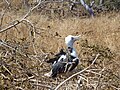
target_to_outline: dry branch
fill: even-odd
[[[34,43],[35,39],[35,28],[33,24],[32,25],[32,21],[31,23],[30,21],[26,19],[34,9],[38,7],[41,3],[41,0],[39,0],[38,4],[32,8],[29,8],[31,9],[27,12],[28,13],[24,15],[22,19],[18,20],[16,20],[13,22],[15,23],[1,30],[0,29],[0,33],[1,33],[10,29],[14,27],[16,28],[17,25],[21,23],[23,23],[23,21],[27,22],[32,28],[31,34],[33,37],[32,43],[34,44],[32,44],[34,51],[34,53],[37,54]],[[2,19],[1,22],[2,24]],[[4,15],[4,14],[3,13],[3,15]],[[3,44],[3,43],[2,42],[2,44]],[[11,47],[10,46],[10,48],[11,48]],[[20,52],[20,54],[21,54],[21,53]],[[25,55],[24,54],[24,56],[25,56]]]
[[[10,7],[10,2],[7,0],[3,0],[7,3],[8,7]]]
[[[32,85],[43,87],[48,88],[52,90],[52,87],[48,85],[43,84],[39,84],[42,82],[40,81],[35,79],[31,79],[28,81],[32,82]]]
[[[16,89],[19,90],[24,90],[22,87],[18,87],[17,85]]]
[[[103,69],[98,73],[91,70],[85,70],[88,72],[101,76],[105,77],[106,76],[100,74],[105,70]]]
[[[80,0],[81,3],[84,7],[89,13],[93,18],[94,14],[94,13],[91,7],[92,7],[93,3],[92,1],[91,6],[90,8],[90,6],[86,4],[84,0]]]
[[[26,78],[14,79],[14,81],[19,82],[28,81],[26,80],[30,80],[35,77],[33,76]]]
[[[50,88],[48,89],[53,90],[51,86],[43,84],[37,84],[33,83],[32,85],[38,86],[46,88]]]
[[[1,30],[0,29],[0,33],[1,33],[8,30],[9,29],[10,29],[15,26],[19,24],[27,18],[33,10],[37,8],[41,3],[41,0],[39,2],[35,7],[31,8],[30,9],[27,13],[27,14],[24,15],[22,19],[18,20],[15,21],[18,21],[14,23],[14,24],[7,27]]]
[[[31,35],[33,36],[32,44],[33,48],[35,54],[37,54],[36,49],[34,44],[35,38],[35,28],[33,24],[31,23],[33,22],[28,21],[30,20],[24,19],[22,20],[25,21],[32,27]]]
[[[62,82],[54,89],[57,90],[61,87],[59,86],[61,86],[67,81],[76,76],[82,73],[91,67],[95,62],[99,56],[101,54],[98,53],[93,61],[91,65],[82,70],[81,71],[74,74]]]
[[[120,88],[115,87],[117,86],[109,85],[112,87],[116,90],[120,90]]]
[[[81,83],[82,79],[81,75],[77,83],[77,90],[81,89],[80,88]]]
[[[1,66],[12,76],[13,75],[8,68],[4,65]]]
[[[14,24],[7,27],[1,30],[0,29],[0,33],[1,33],[8,30],[9,29],[13,28],[14,27],[20,23],[23,21],[21,21],[15,20],[18,21],[14,23]]]

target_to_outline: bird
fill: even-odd
[[[68,66],[66,67],[67,70],[66,71],[72,71],[79,64],[79,59],[75,48],[74,48],[74,42],[80,39],[80,35],[79,36],[72,36],[72,35],[69,35],[65,38],[65,43],[67,47],[68,53],[69,54],[68,57],[69,57],[68,62],[67,64]],[[70,57],[69,56],[70,56]]]
[[[74,42],[80,39],[80,34],[79,36],[67,35],[69,36],[65,37],[66,51],[63,50],[65,49],[61,49],[59,52],[59,53],[56,54],[55,57],[48,60],[47,63],[52,63],[52,68],[50,72],[46,74],[45,75],[45,76],[52,77],[53,78],[57,76],[57,74],[64,73],[65,72],[69,72],[73,70],[79,63],[79,59],[75,48],[74,47]]]

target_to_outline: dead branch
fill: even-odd
[[[93,18],[94,14],[94,13],[92,9],[89,5],[86,4],[84,0],[80,0],[81,3],[84,7],[89,13]],[[93,3],[93,1],[91,4],[92,7]]]
[[[21,87],[16,86],[16,89],[21,90],[25,90]]]
[[[115,87],[117,86],[109,85],[112,87],[117,90],[120,90],[120,88]]]
[[[1,66],[12,76],[13,75],[8,68],[4,65]]]
[[[3,0],[7,3],[8,7],[10,6],[10,2],[7,0]]]
[[[87,81],[87,76],[86,76],[82,74],[81,73],[79,77],[83,78],[81,79],[87,82],[88,80]]]
[[[14,23],[14,24],[7,27],[1,30],[0,29],[0,33],[1,33],[8,30],[9,29],[10,29],[15,26],[19,24],[27,18],[33,10],[37,8],[41,3],[41,0],[39,0],[39,2],[35,7],[31,8],[30,9],[26,15],[24,15],[22,19],[18,20],[15,21],[18,21]]]
[[[8,77],[7,77],[2,73],[0,74],[3,78],[7,79],[11,79]]]
[[[9,29],[10,29],[15,26],[19,24],[20,23],[22,22],[17,20],[18,21],[14,23],[14,24],[7,27],[1,30],[0,29],[0,33],[1,33],[8,30]]]
[[[25,21],[32,27],[31,35],[33,36],[33,41],[32,39],[33,45],[32,43],[33,47],[34,53],[37,54],[34,43],[35,39],[35,28],[33,24],[31,23],[33,22],[28,21],[30,20],[24,19],[22,20]]]
[[[82,73],[91,67],[95,62],[99,56],[101,54],[98,53],[93,61],[91,65],[82,70],[81,71],[74,74],[62,82],[54,89],[57,90],[61,87],[59,86],[61,86],[67,81],[76,76]]]
[[[53,90],[51,86],[43,84],[37,84],[33,83],[32,85],[39,86],[43,87],[48,88],[51,90]]]
[[[40,85],[41,81],[35,79],[31,79],[28,81],[33,82],[32,84],[36,86],[39,86],[51,89],[52,90],[52,87],[48,85],[41,84]]]
[[[79,90],[81,83],[82,79],[81,75],[77,83],[77,90]]]
[[[96,86],[95,90],[97,90],[98,86],[99,88],[101,77],[102,77],[102,73],[98,78],[98,82]]]
[[[99,5],[102,5],[104,2],[104,0],[99,0]]]
[[[26,80],[30,80],[35,77],[33,76],[26,78],[14,79],[14,81],[19,82],[28,81]]]
[[[103,69],[99,72],[98,73],[90,70],[85,70],[88,72],[101,76],[101,75],[101,73],[105,70]],[[105,77],[103,74],[102,76]]]
[[[31,36],[32,34],[33,38],[33,41],[32,39],[33,44],[31,45],[33,45],[34,53],[37,54],[34,43],[35,37],[35,28],[33,24],[28,20],[26,19],[34,9],[38,7],[41,3],[41,0],[39,0],[39,2],[35,7],[31,8],[27,14],[20,20],[15,20],[14,24],[11,25],[1,30],[0,29],[0,33],[1,33],[7,30],[12,28],[13,27],[17,27],[15,26],[23,22],[24,21],[28,23],[32,28]]]

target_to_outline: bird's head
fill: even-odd
[[[73,47],[74,42],[80,39],[80,34],[79,36],[67,35],[69,36],[65,37],[65,43],[67,46],[68,47],[74,48]]]

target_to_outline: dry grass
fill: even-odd
[[[60,19],[62,20],[56,19],[50,19],[47,17],[35,14],[33,14],[27,18],[35,25],[36,29],[35,48],[37,52],[38,59],[34,58],[31,60],[18,54],[14,55],[13,51],[3,46],[0,46],[0,59],[1,65],[4,65],[8,68],[13,75],[11,75],[1,66],[0,71],[1,75],[2,73],[6,76],[0,75],[1,84],[0,82],[1,88],[2,89],[13,89],[22,88],[26,90],[32,89],[33,90],[39,89],[40,90],[46,90],[46,88],[39,86],[34,86],[37,82],[38,81],[43,84],[53,86],[55,87],[57,85],[62,81],[71,75],[73,73],[67,74],[69,75],[58,76],[57,80],[52,80],[54,79],[44,77],[43,75],[50,70],[50,65],[45,62],[45,58],[44,54],[48,53],[50,55],[56,53],[61,48],[65,48],[64,39],[66,36],[70,34],[75,35],[82,35],[81,40],[76,43],[75,46],[79,55],[81,59],[82,66],[78,65],[78,69],[79,71],[81,67],[83,68],[88,66],[90,61],[96,53],[100,52],[103,55],[98,59],[97,64],[99,69],[100,68],[106,67],[106,71],[103,72],[104,75],[109,78],[105,78],[103,79],[109,81],[109,84],[111,84],[117,87],[120,87],[119,82],[120,84],[120,80],[115,78],[117,75],[120,79],[120,60],[119,62],[120,56],[120,15],[115,13],[114,13],[102,16],[93,18],[86,18],[82,19],[78,18],[74,18]],[[14,47],[17,46],[19,51],[29,55],[34,55],[34,49],[32,45],[32,38],[30,33],[31,27],[28,25],[24,24],[20,24],[15,28],[9,29],[8,31],[1,33],[0,34],[0,40],[4,40]],[[7,25],[10,22],[16,19],[21,17],[21,15],[14,15],[11,13],[6,13],[5,17],[3,19],[3,27]],[[78,77],[76,77],[69,81],[69,90],[75,90]],[[35,80],[37,80],[35,84],[31,84],[29,80],[27,80],[29,76],[28,72],[29,73],[33,75]],[[101,87],[101,90],[116,90],[115,88],[111,87],[108,85]],[[67,82],[62,88],[62,90],[66,88]],[[20,81],[16,81],[13,79],[20,79]],[[27,78],[27,79],[22,81],[21,79],[25,79],[23,78]],[[7,77],[10,79],[5,79],[5,77]],[[83,90],[85,90],[84,87]],[[104,62],[104,67],[103,65]]]
[[[38,39],[40,41],[49,41],[48,37],[50,37],[51,42],[50,43],[49,45],[53,45],[54,44],[54,42],[59,42],[57,43],[56,44],[61,44],[61,43],[58,43],[61,41],[62,43],[61,47],[64,45],[64,40],[65,36],[69,35],[70,34],[74,35],[79,34],[85,35],[82,38],[83,40],[86,39],[88,40],[89,44],[95,44],[104,46],[110,48],[110,50],[114,51],[115,52],[119,52],[120,50],[120,42],[119,44],[120,38],[120,31],[119,33],[120,27],[119,23],[120,25],[119,15],[106,15],[108,16],[98,17],[97,17],[93,19],[88,19],[70,18],[62,20],[52,20],[48,21],[48,20],[49,19],[38,16],[34,16],[39,18],[35,19],[34,18],[35,17],[30,17],[31,20],[34,19],[34,23],[35,22],[39,21],[38,22],[36,25],[36,27],[41,27],[39,28],[44,29],[42,33],[43,34],[47,36],[43,38],[45,39],[40,40]],[[36,31],[41,32],[41,30],[38,30]],[[57,37],[56,34],[57,33],[59,34]],[[59,46],[55,45],[53,46],[58,46],[57,47]],[[56,48],[54,47],[55,49],[56,52]],[[78,50],[80,49],[78,48],[77,48]],[[41,39],[40,36],[39,38]],[[59,41],[58,38],[60,39]],[[59,37],[60,35],[61,37]],[[47,50],[49,50],[48,48]]]

